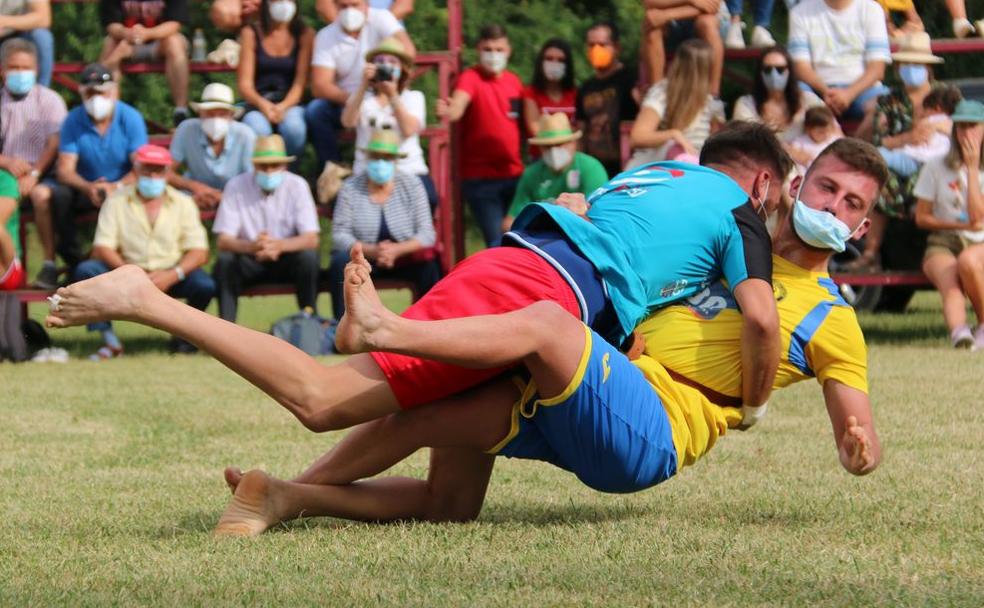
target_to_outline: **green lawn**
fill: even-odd
[[[839,468],[818,387],[803,384],[774,397],[769,418],[751,433],[729,435],[701,462],[660,487],[628,497],[592,493],[567,473],[537,463],[502,460],[497,464],[485,509],[476,523],[461,525],[366,525],[328,519],[299,521],[249,541],[215,541],[209,534],[229,496],[220,475],[223,466],[261,467],[278,476],[292,476],[341,436],[311,434],[272,401],[206,356],[175,358],[162,354],[167,336],[127,324],[119,328],[129,353],[120,360],[103,363],[0,365],[0,514],[0,605],[353,605],[440,606],[681,605],[984,606],[984,470],[980,440],[984,419],[981,396],[984,355],[949,350],[934,294],[920,294],[910,314],[863,318],[870,342],[871,384],[885,457],[882,467],[868,478],[852,478]],[[242,321],[260,329],[293,308],[289,297],[245,300]],[[76,328],[55,335],[75,356],[90,353],[97,343]],[[398,467],[399,474],[423,476],[427,460],[422,452]],[[405,305],[405,295],[389,295],[393,307]]]

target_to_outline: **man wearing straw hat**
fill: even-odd
[[[222,319],[235,323],[238,298],[244,287],[263,282],[287,282],[295,284],[298,308],[315,310],[319,267],[319,225],[316,209],[309,187],[304,179],[288,171],[287,166],[295,157],[286,154],[284,141],[279,134],[257,138],[252,158],[255,172],[242,174],[230,180],[226,185],[213,227],[219,251],[214,273],[219,292],[219,314]]]
[[[528,139],[531,145],[540,146],[543,152],[542,157],[524,170],[519,182],[509,210],[503,221],[503,232],[509,231],[515,217],[530,203],[540,201],[553,201],[564,192],[589,194],[602,185],[608,178],[605,168],[598,160],[577,150],[577,142],[581,137],[581,131],[574,132],[566,113],[543,114],[539,120],[538,135]]]

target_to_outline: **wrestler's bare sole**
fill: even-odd
[[[127,265],[93,278],[60,288],[56,292],[60,299],[55,310],[51,311],[46,320],[50,327],[67,327],[108,320],[138,320],[140,314],[153,299],[163,295],[154,285],[139,267]]]
[[[275,496],[274,485],[278,482],[262,471],[253,470],[239,476],[237,480],[233,496],[222,515],[214,531],[215,536],[231,536],[250,537],[257,536],[281,520],[275,509]]]

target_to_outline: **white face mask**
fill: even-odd
[[[281,23],[285,23],[291,21],[296,13],[296,3],[292,0],[275,0],[269,4],[269,13],[272,20]]]
[[[214,117],[202,119],[200,123],[203,131],[210,141],[216,142],[224,139],[229,131],[231,121],[228,118]]]
[[[482,51],[480,54],[480,64],[488,71],[494,74],[498,74],[504,70],[508,61],[508,54],[503,51]]]
[[[572,153],[564,146],[556,146],[545,149],[543,153],[543,159],[546,165],[554,171],[558,172],[570,164],[573,157]]]
[[[544,75],[547,80],[556,82],[561,80],[565,76],[566,70],[566,63],[559,61],[544,61],[542,65]]]
[[[360,31],[365,23],[366,17],[365,13],[357,8],[349,7],[339,12],[338,19],[343,30],[347,32],[354,33]]]
[[[104,95],[94,95],[84,101],[83,104],[87,112],[93,120],[99,121],[104,119],[112,113],[116,101]]]

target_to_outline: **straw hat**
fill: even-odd
[[[892,60],[895,62],[921,64],[940,64],[944,62],[943,58],[933,55],[931,48],[931,40],[928,34],[924,32],[914,32],[903,37],[900,42],[899,50],[891,55]]]
[[[399,150],[402,141],[399,135],[394,131],[390,129],[376,129],[372,134],[369,143],[360,150],[366,153],[384,154],[399,158],[405,158],[408,154]]]
[[[273,135],[258,137],[255,142],[252,159],[253,163],[259,165],[288,163],[294,161],[296,157],[287,155],[285,149],[285,145],[282,138],[278,133]]]
[[[972,123],[984,123],[984,104],[978,101],[965,99],[959,102],[950,118],[953,122]]]
[[[582,131],[573,131],[568,116],[564,113],[556,113],[554,114],[544,114],[540,116],[538,123],[538,134],[528,140],[530,144],[544,146],[556,145],[580,139]]]
[[[223,109],[232,111],[237,119],[243,113],[243,109],[234,105],[235,101],[233,90],[227,85],[220,83],[210,83],[204,88],[200,102],[192,102],[189,104],[194,111],[199,114],[203,111],[215,109]]]
[[[365,56],[366,61],[371,63],[377,55],[383,54],[387,54],[395,56],[399,58],[407,68],[412,67],[414,63],[414,56],[406,51],[405,47],[400,40],[394,37],[388,37],[383,40],[374,48],[368,51]]]

